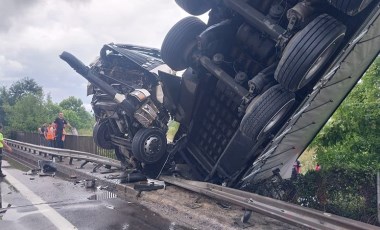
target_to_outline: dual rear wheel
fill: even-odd
[[[280,123],[291,108],[295,101],[293,93],[304,87],[310,82],[314,80],[320,71],[328,62],[343,40],[346,27],[334,18],[326,14],[322,14],[309,23],[306,27],[295,35],[288,43],[277,67],[274,76],[280,85],[273,87],[251,103],[248,108],[240,126],[241,131],[248,136],[255,139],[268,133],[274,130],[276,126]],[[195,17],[188,17],[183,19],[173,26],[165,38],[162,47],[162,58],[169,66],[175,70],[182,70],[190,66],[190,59],[191,51],[196,44],[196,37],[206,29],[206,25],[202,21]]]

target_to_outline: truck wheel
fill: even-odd
[[[367,7],[372,1],[373,0],[328,0],[329,3],[340,11],[350,16],[353,16],[359,13]]]
[[[170,67],[174,70],[179,71],[184,69],[189,66],[189,56],[191,55],[191,51],[195,48],[196,44],[196,38],[199,34],[205,30],[207,26],[204,22],[199,19],[195,17],[186,17],[175,24],[170,30],[167,34],[163,42],[161,49],[161,55],[164,62]]]
[[[138,131],[133,138],[132,143],[132,152],[136,159],[143,163],[147,164],[151,164],[156,162],[160,160],[166,152],[167,143],[165,134],[161,130],[157,128],[145,128]]]
[[[243,118],[240,125],[240,131],[244,134],[249,137],[253,140],[257,140],[262,137],[273,131],[283,120],[292,107],[295,101],[294,93],[290,92],[286,90],[280,85],[276,85],[271,87],[255,100],[252,101],[248,107],[246,113]]]
[[[288,90],[294,92],[300,89],[310,82],[325,65],[329,59],[341,43],[345,35],[346,27],[335,19],[327,14],[322,14],[309,23],[308,25],[293,37],[287,45],[275,72],[275,79]]]
[[[210,6],[209,0],[175,0],[175,1],[183,10],[192,15],[193,15],[197,16],[205,13],[209,10],[211,9],[211,4]]]
[[[97,122],[94,127],[93,132],[93,138],[96,145],[104,149],[114,149],[115,146],[112,144],[110,134],[110,129],[108,125],[108,122]]]

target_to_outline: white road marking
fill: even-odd
[[[27,187],[10,174],[8,170],[2,169],[5,173],[7,176],[4,178],[13,186],[27,199],[33,204],[39,204],[34,206],[41,212],[42,216],[43,215],[57,227],[57,229],[65,230],[74,229],[78,229],[73,225],[66,219],[51,207],[47,204],[43,204],[46,203],[46,202]]]

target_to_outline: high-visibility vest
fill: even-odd
[[[55,136],[55,130],[53,126],[49,126],[47,129],[46,139],[49,140],[54,140]]]

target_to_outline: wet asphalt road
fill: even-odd
[[[56,229],[89,229],[94,230],[131,229],[188,229],[168,220],[136,203],[118,199],[116,195],[107,191],[98,189],[86,189],[82,183],[76,184],[72,181],[56,177],[47,176],[41,177],[37,175],[25,175],[29,169],[11,161],[9,162],[3,162],[3,171],[8,176],[0,180],[0,230],[20,230],[41,229],[45,230]]]

